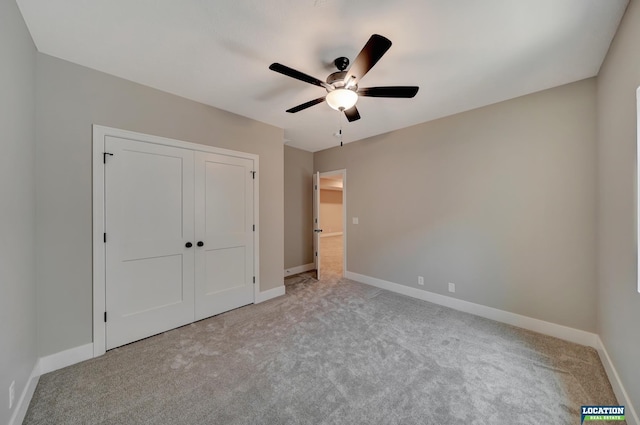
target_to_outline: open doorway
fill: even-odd
[[[329,279],[338,279],[344,277],[345,267],[345,252],[346,238],[345,219],[346,215],[345,210],[346,195],[345,190],[345,172],[343,170],[334,172],[320,173],[319,190],[319,205],[318,218],[322,231],[319,235],[319,266],[318,275],[322,280]]]

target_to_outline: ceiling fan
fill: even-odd
[[[420,88],[416,86],[391,86],[359,88],[358,84],[361,78],[375,65],[391,46],[391,40],[375,33],[369,39],[354,61],[348,71],[346,70],[349,65],[349,59],[345,57],[336,58],[334,63],[338,70],[328,76],[325,82],[279,63],[274,63],[269,66],[270,69],[295,79],[321,87],[327,91],[327,95],[288,109],[287,113],[295,113],[326,101],[331,108],[344,112],[349,122],[360,119],[359,113],[355,105],[359,96],[395,98],[413,98]]]

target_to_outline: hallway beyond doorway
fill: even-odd
[[[321,273],[324,278],[341,278],[343,275],[343,235],[334,235],[330,236],[326,236],[320,237],[320,241],[321,247],[320,251],[321,259]]]

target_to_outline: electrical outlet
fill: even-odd
[[[454,293],[456,292],[455,288],[455,284],[453,283],[448,283],[448,291]]]
[[[418,276],[418,284],[420,285],[424,285],[424,280],[423,276]]]
[[[10,410],[13,406],[14,401],[15,397],[15,381],[12,381],[9,388],[9,408]]]
[[[355,225],[359,224],[359,218],[357,217],[353,217],[352,219],[352,223]]]

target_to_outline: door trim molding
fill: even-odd
[[[137,141],[229,156],[249,159],[253,160],[255,174],[253,199],[254,205],[253,211],[256,229],[254,233],[254,272],[256,279],[254,287],[254,304],[260,299],[259,234],[259,155],[241,152],[210,146],[103,126],[94,124],[92,131],[92,219],[93,229],[92,233],[93,289],[93,357],[98,357],[106,352],[106,330],[104,320],[104,314],[106,310],[105,259],[105,245],[103,239],[105,231],[105,193],[104,189],[105,179],[105,171],[103,157],[106,136],[110,136]]]

